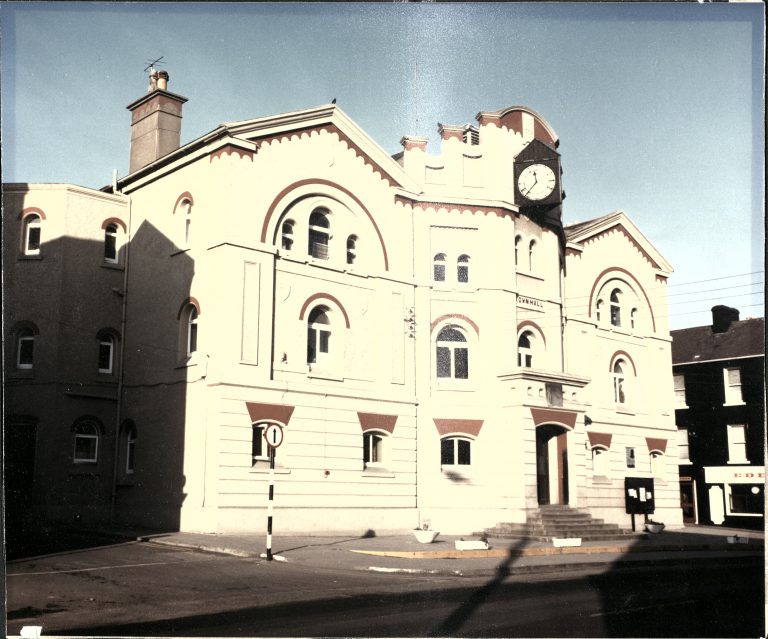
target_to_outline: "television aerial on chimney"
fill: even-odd
[[[158,74],[155,69],[155,65],[160,66],[164,56],[160,56],[160,57],[152,61],[147,62],[147,66],[144,68],[144,72],[149,71],[150,75],[150,83],[148,88],[148,92],[152,92],[158,88]]]

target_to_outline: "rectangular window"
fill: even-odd
[[[728,463],[748,463],[746,447],[746,427],[742,424],[728,424],[727,429],[728,453]]]
[[[331,335],[329,331],[319,330],[319,353],[329,353],[329,345],[330,335]]]
[[[759,485],[739,484],[733,484],[728,486],[729,492],[729,499],[730,513],[735,514],[763,514],[764,510],[764,492],[763,487]]]
[[[380,464],[383,460],[383,440],[382,436],[372,433],[367,433],[363,435],[364,453],[364,462],[366,465],[373,464]]]
[[[683,374],[675,374],[673,377],[674,382],[675,404],[678,407],[683,407],[687,406],[686,400],[685,377]]]
[[[441,465],[454,465],[454,441],[451,439],[442,439],[441,442]]]
[[[441,465],[471,465],[471,443],[469,440],[456,438],[446,438],[441,441]]]
[[[112,263],[118,262],[117,261],[116,234],[106,233],[105,237],[104,254],[105,261]]]
[[[97,462],[97,457],[98,437],[94,435],[75,434],[74,451],[74,462]]]
[[[104,340],[99,343],[98,372],[108,374],[112,372],[113,344],[111,340]]]
[[[741,383],[740,368],[735,367],[724,369],[724,379],[725,401],[726,404],[739,404],[743,403],[742,388]]]
[[[264,426],[252,426],[252,465],[255,465],[257,461],[268,459],[267,455],[265,454],[266,444],[264,440]]]
[[[468,348],[455,348],[455,377],[458,379],[468,379]]]
[[[33,368],[34,350],[34,337],[30,335],[19,338],[18,345],[17,367],[20,369],[29,369]]]
[[[471,447],[469,441],[460,439],[456,441],[458,449],[458,459],[457,463],[460,465],[470,465],[471,461],[470,454]]]
[[[445,264],[434,264],[434,281],[441,282],[445,281]]]
[[[562,384],[546,382],[545,385],[547,402],[549,406],[562,407],[563,405],[563,393]]]
[[[309,234],[309,252],[311,257],[318,259],[328,260],[328,235],[325,233],[310,229]]]
[[[451,357],[450,348],[438,346],[436,350],[436,367],[437,369],[436,374],[438,378],[444,378],[451,377]]]
[[[678,445],[679,463],[690,463],[689,440],[689,433],[687,428],[681,428],[677,430],[678,436]]]
[[[27,240],[25,253],[29,255],[36,255],[40,253],[41,228],[39,224],[30,223],[27,227]]]
[[[464,265],[459,265],[457,268],[457,278],[459,283],[468,283],[468,266]]]
[[[636,468],[635,449],[629,446],[626,450],[626,464],[627,468]]]

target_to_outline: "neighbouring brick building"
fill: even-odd
[[[720,305],[712,308],[713,324],[672,331],[672,350],[680,456],[680,492],[685,520],[698,523],[760,529],[764,528],[765,482],[765,433],[764,318],[750,318],[740,321],[738,310]]]

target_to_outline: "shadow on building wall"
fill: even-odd
[[[3,255],[5,283],[3,321],[6,346],[4,364],[4,492],[6,545],[10,556],[55,551],[61,546],[87,545],[86,538],[74,536],[66,543],[64,530],[82,528],[93,530],[114,523],[157,530],[178,530],[184,494],[185,409],[189,371],[180,348],[179,308],[188,297],[194,262],[150,224],[143,224],[120,250],[119,264],[105,262],[105,242],[65,236],[47,241],[44,227],[39,256],[23,255],[16,214],[5,210]],[[20,339],[32,336],[32,364],[19,363]],[[105,542],[97,534],[94,543]]]

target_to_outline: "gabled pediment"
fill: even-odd
[[[584,246],[589,242],[598,240],[609,233],[618,232],[625,236],[628,241],[649,261],[654,268],[665,274],[671,274],[674,269],[642,233],[623,211],[616,211],[610,214],[586,222],[569,225],[564,228],[567,244]]]

